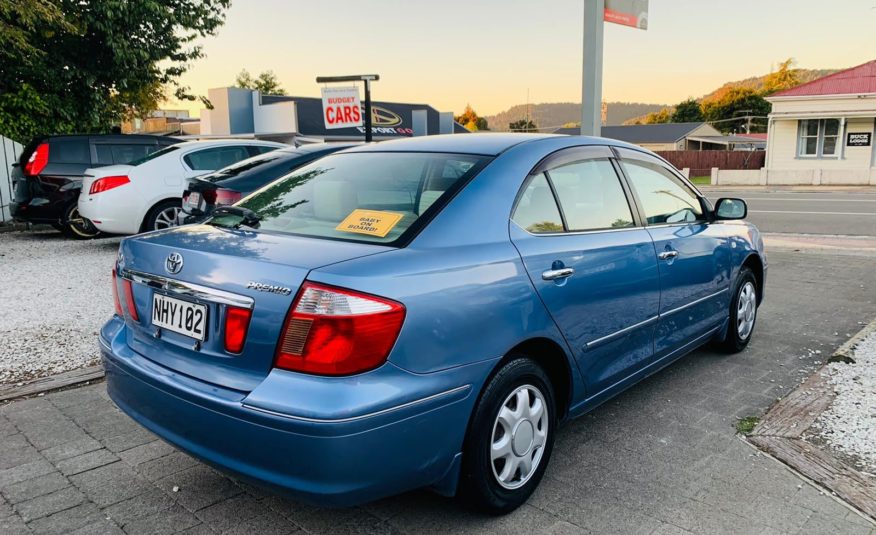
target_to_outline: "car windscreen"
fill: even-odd
[[[488,163],[489,158],[472,155],[426,153],[334,153],[275,181],[242,200],[237,206],[253,212],[259,219],[258,228],[265,231],[350,241],[400,245],[427,223],[446,201]],[[220,216],[211,222],[217,225],[230,226],[236,223],[227,216]]]
[[[293,158],[300,155],[285,151],[281,152],[273,151],[246,159],[199,178],[203,180],[214,183],[238,176],[251,171],[259,170],[270,164],[287,159]]]
[[[179,146],[173,145],[154,152],[142,158],[134,160],[128,163],[128,165],[137,166],[154,159],[177,150],[179,149]]]

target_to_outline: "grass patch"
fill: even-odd
[[[759,422],[759,418],[756,416],[749,416],[744,418],[739,419],[736,424],[736,429],[739,434],[746,435],[750,434],[752,432]]]
[[[692,182],[696,185],[711,185],[711,176],[706,176],[698,176],[690,177],[691,182]]]

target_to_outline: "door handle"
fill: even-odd
[[[542,280],[549,281],[563,279],[571,276],[574,272],[574,268],[563,268],[559,269],[555,269],[544,271],[542,274]]]
[[[658,254],[658,258],[661,260],[667,260],[676,258],[679,254],[678,251],[671,250],[669,251],[664,251]]]

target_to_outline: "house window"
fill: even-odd
[[[813,119],[800,121],[799,126],[798,155],[802,157],[827,158],[837,157],[839,148],[840,130],[840,119]]]

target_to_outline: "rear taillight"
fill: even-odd
[[[405,309],[402,304],[378,297],[349,290],[305,282],[288,314],[278,347],[275,363],[276,367],[289,370],[324,375],[346,375],[363,372],[377,367],[385,362],[397,338],[405,316]]]
[[[24,167],[24,174],[30,176],[35,176],[42,172],[48,163],[49,155],[49,143],[40,143],[30,156]]]
[[[217,205],[231,205],[239,201],[242,197],[242,193],[234,190],[222,188],[203,190],[202,195],[207,203]]]
[[[135,321],[139,321],[139,318],[133,295],[132,281],[128,279],[118,277],[116,270],[112,270],[112,291],[116,316],[125,317],[124,310],[121,303],[118,286],[120,281],[122,285],[125,299],[125,307],[128,311],[128,315]]]
[[[118,286],[118,279],[115,268],[112,271],[112,292],[114,303],[115,310],[115,314],[121,317],[124,317],[124,314],[119,297]]]
[[[240,353],[243,348],[252,311],[251,309],[229,306],[226,309],[224,336],[224,343],[226,351],[233,353]]]
[[[130,183],[128,176],[120,175],[118,176],[111,176],[99,178],[92,183],[89,190],[89,194],[95,194],[107,191],[114,188]]]

